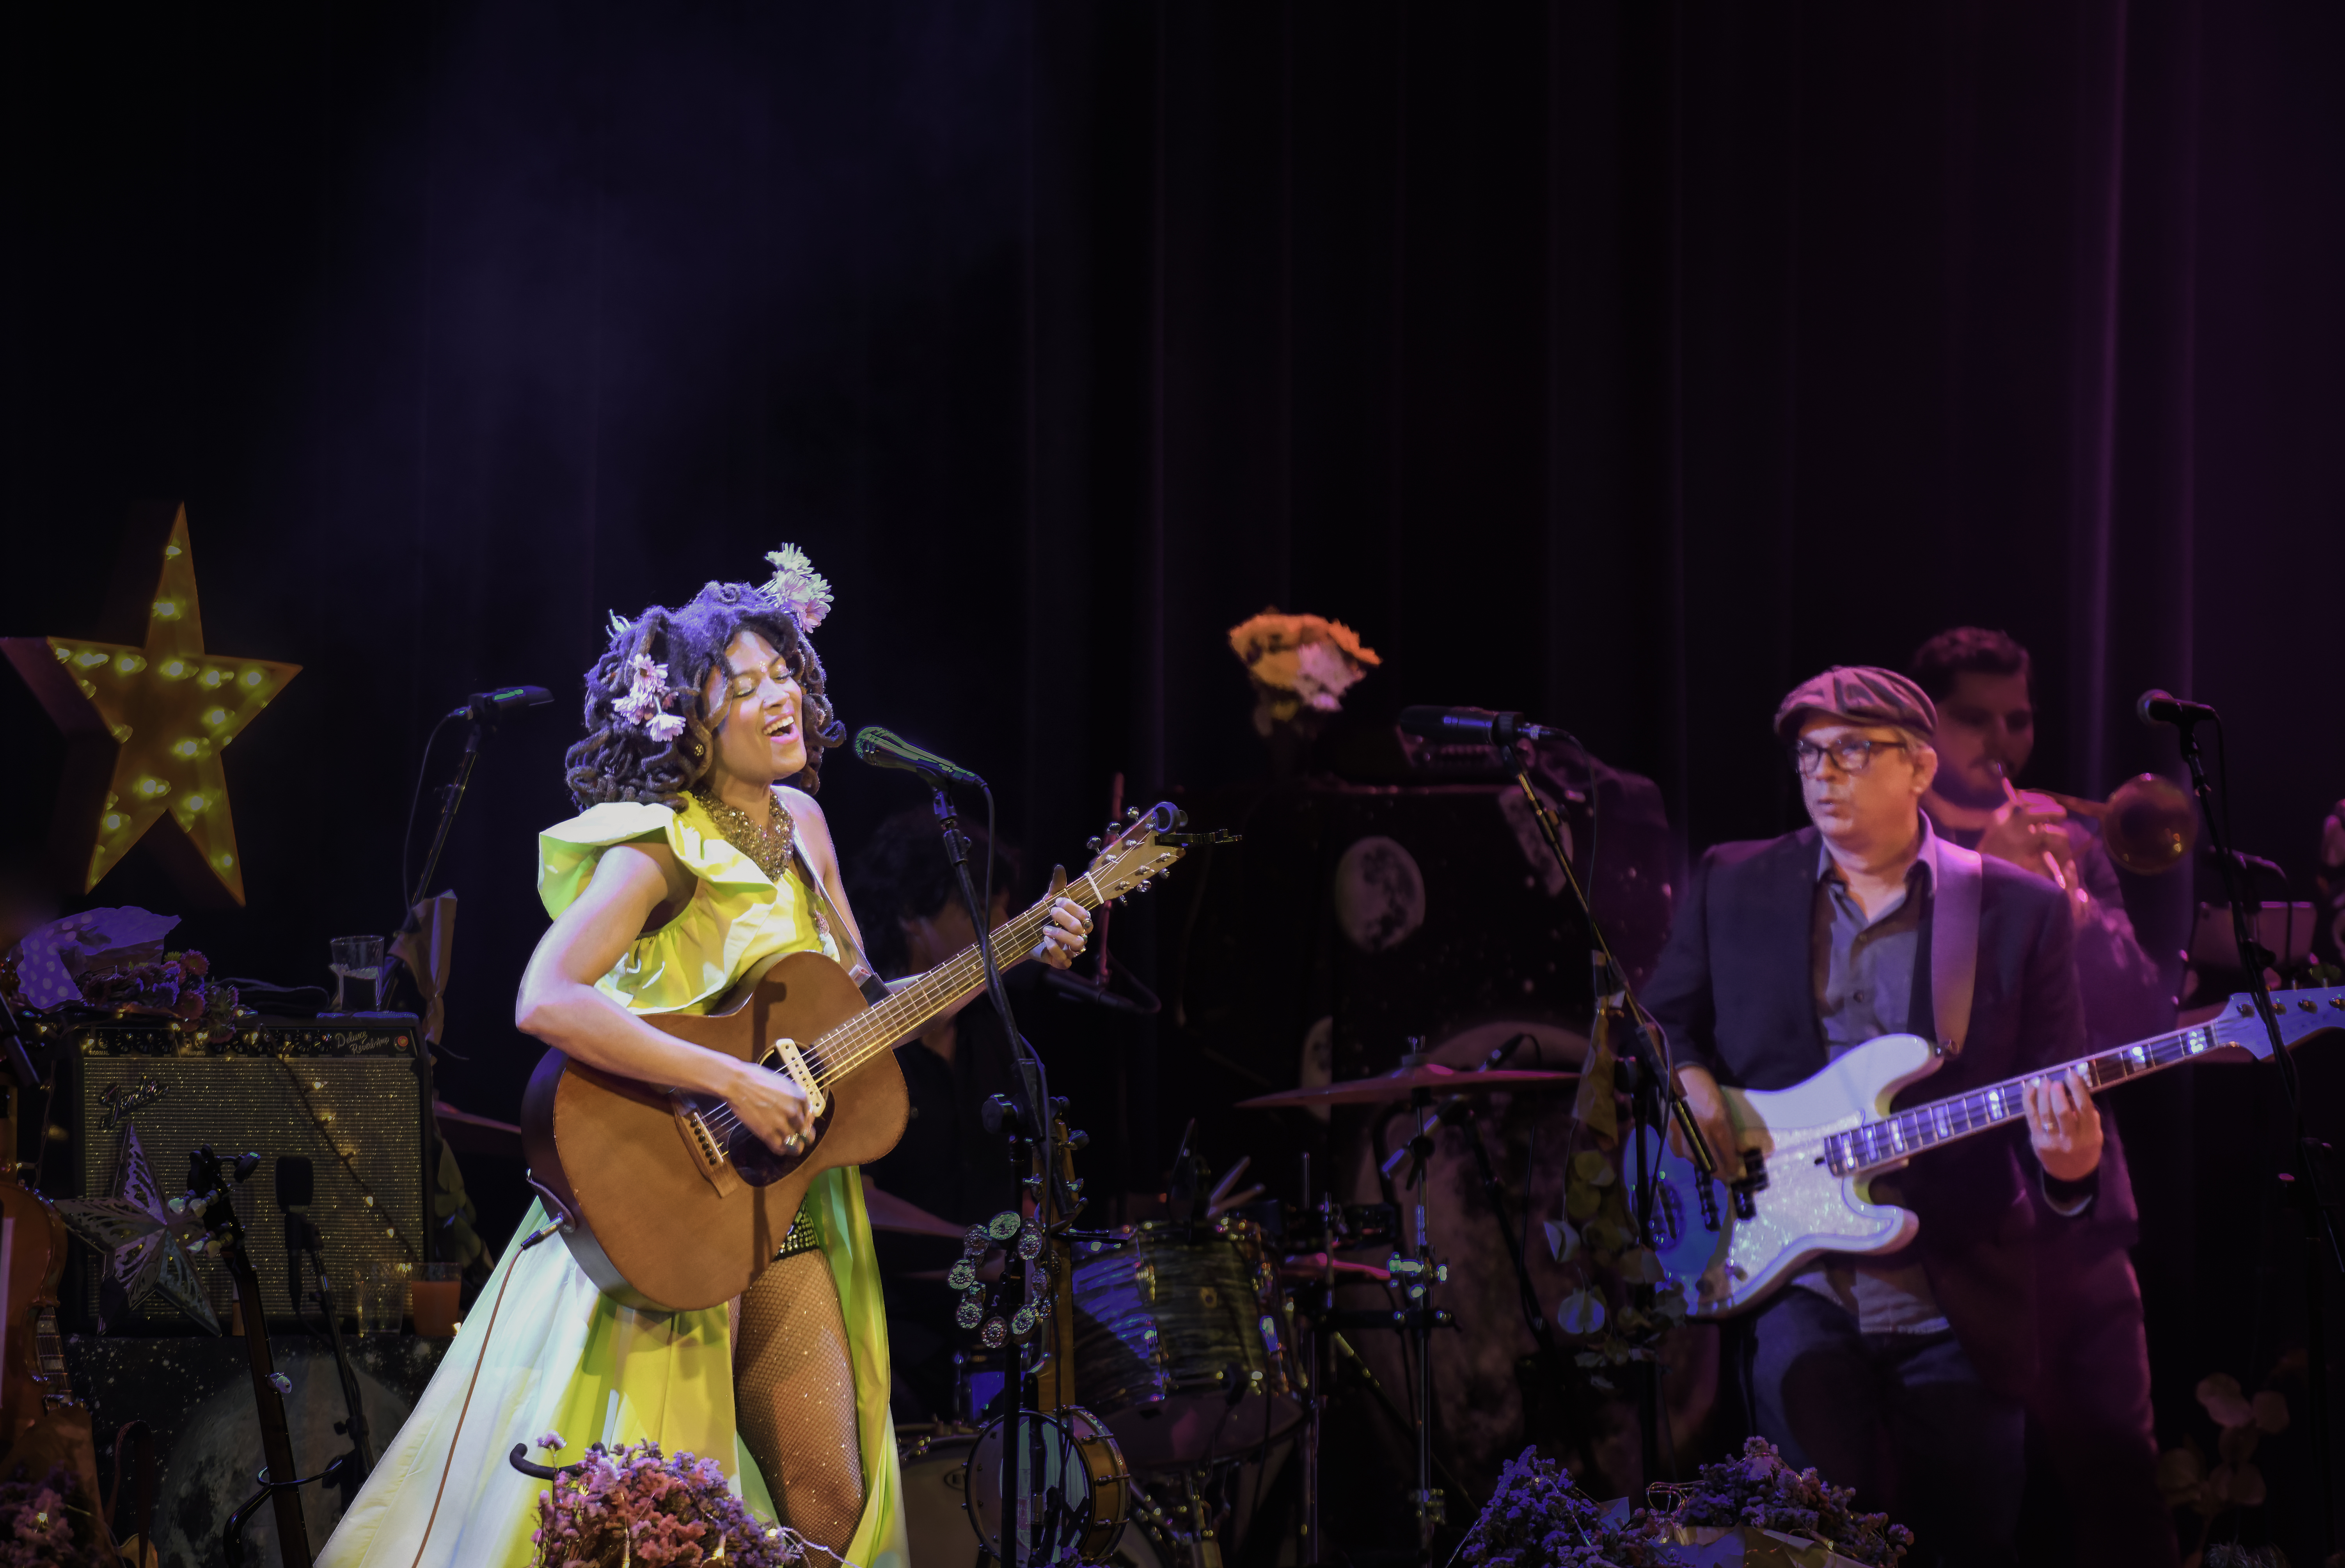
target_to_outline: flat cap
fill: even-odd
[[[1800,684],[1783,699],[1775,714],[1774,728],[1780,739],[1790,740],[1809,713],[1834,715],[1853,723],[1895,725],[1927,734],[1934,731],[1938,718],[1932,699],[1912,680],[1893,671],[1873,666],[1834,667]]]

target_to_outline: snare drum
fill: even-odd
[[[1120,1241],[1081,1243],[1073,1273],[1075,1382],[1083,1403],[1107,1422],[1134,1472],[1193,1464],[1234,1454],[1284,1436],[1301,1421],[1304,1411],[1274,1269],[1256,1225],[1230,1216],[1205,1227],[1155,1221],[1127,1229]]]

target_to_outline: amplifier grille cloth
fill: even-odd
[[[225,1158],[253,1150],[264,1157],[257,1172],[233,1193],[270,1321],[291,1319],[283,1215],[276,1201],[275,1160],[281,1156],[307,1156],[315,1168],[315,1196],[310,1211],[322,1235],[324,1259],[343,1312],[352,1300],[345,1287],[375,1263],[414,1260],[423,1239],[420,1087],[411,1057],[163,1057],[90,1054],[81,1057],[82,1192],[109,1197],[121,1132],[104,1128],[103,1090],[154,1078],[164,1093],[130,1117],[160,1190],[174,1197],[186,1189],[188,1154],[205,1142]],[[193,1263],[224,1323],[233,1290],[219,1260],[206,1254]],[[185,1320],[158,1291],[134,1310],[133,1321],[157,1325]],[[86,1262],[83,1306],[94,1323],[101,1267],[87,1248],[76,1245]],[[355,1163],[376,1200],[372,1209],[334,1150],[338,1142],[355,1148]],[[305,1106],[300,1089],[313,1084],[308,1101],[334,1118],[320,1128]],[[395,1225],[400,1239],[384,1235]]]

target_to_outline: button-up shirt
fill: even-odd
[[[1899,896],[1869,916],[1856,902],[1828,845],[1820,845],[1811,932],[1811,971],[1819,1033],[1830,1059],[1882,1035],[1909,1030],[1923,925],[1934,894],[1937,845],[1930,822],[1920,819],[1921,844]],[[1950,1330],[1935,1301],[1924,1268],[1910,1248],[1884,1257],[1827,1254],[1796,1275],[1792,1282],[1833,1300],[1855,1317],[1861,1332],[1937,1333]],[[1877,1178],[1870,1184],[1874,1202],[1895,1202],[1893,1183]],[[1923,1030],[1934,1034],[1934,1021],[1923,1020]]]

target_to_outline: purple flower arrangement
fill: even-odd
[[[719,1462],[684,1452],[665,1457],[657,1442],[611,1448],[596,1442],[584,1459],[563,1468],[539,1498],[539,1528],[533,1536],[540,1568],[695,1568],[722,1563],[743,1568],[799,1568],[813,1552],[830,1555],[787,1527],[762,1522],[732,1493]],[[536,1446],[559,1451],[559,1434],[546,1433]]]
[[[1686,1560],[1665,1544],[1662,1526],[1642,1509],[1622,1520],[1606,1520],[1603,1509],[1572,1485],[1568,1473],[1556,1462],[1540,1458],[1534,1448],[1528,1448],[1503,1467],[1495,1493],[1459,1547],[1456,1561],[1471,1568],[1677,1568]]]
[[[1849,1507],[1854,1489],[1828,1485],[1813,1468],[1795,1472],[1766,1439],[1749,1438],[1741,1457],[1700,1467],[1698,1482],[1684,1490],[1676,1522],[1688,1526],[1756,1526],[1788,1535],[1805,1535],[1823,1543],[1839,1554],[1878,1568],[1894,1568],[1913,1544],[1914,1536],[1903,1526],[1891,1523],[1885,1514],[1859,1514]]]
[[[95,1546],[87,1506],[76,1504],[74,1479],[61,1465],[37,1482],[17,1479],[0,1483],[0,1568],[113,1568]]]

